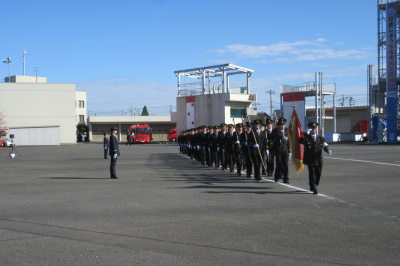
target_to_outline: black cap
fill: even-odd
[[[253,120],[255,121],[252,123],[256,124],[254,125],[261,124],[261,121],[259,119],[255,119],[257,120]]]
[[[115,127],[111,127],[111,129],[109,130],[113,131],[117,131],[117,128]]]
[[[229,124],[228,127],[230,128],[234,128],[234,125],[233,124]]]
[[[104,132],[103,134],[104,136],[107,135],[107,132]]]
[[[268,119],[267,117],[266,122],[267,125],[273,122],[269,117]]]
[[[288,121],[284,118],[279,118],[277,124],[278,125],[282,125],[286,123]]]
[[[235,125],[237,126],[235,127],[239,127],[239,128],[244,126],[240,123],[239,123]]]
[[[310,122],[309,124],[308,122],[308,126],[307,124],[308,128],[314,129],[315,127],[316,129],[319,124],[315,122]]]
[[[221,123],[220,127],[226,127],[227,125],[225,123]]]
[[[250,122],[246,122],[246,127],[251,127],[251,123]]]

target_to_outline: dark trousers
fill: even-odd
[[[309,180],[310,190],[316,189],[316,185],[317,187],[319,184],[322,171],[322,166],[308,165],[309,176]]]
[[[263,174],[267,173],[266,172],[266,161],[267,159],[266,152],[267,151],[263,150],[261,152],[262,163],[261,161],[262,173]]]
[[[262,158],[259,153],[255,153],[253,152],[251,156],[253,162],[254,168],[254,176],[256,180],[261,179],[260,172],[260,167],[262,164],[261,159],[262,161]]]
[[[209,166],[210,166],[210,156],[211,152],[207,149],[209,149],[207,146],[205,151],[206,161],[206,165]]]
[[[234,159],[233,152],[226,152],[227,157],[226,155],[227,163],[226,161],[227,166],[231,171],[232,172],[233,172],[234,166]]]
[[[108,149],[104,149],[104,159],[108,159],[107,154],[108,156]]]
[[[245,153],[246,169],[246,174],[247,176],[251,176],[252,172],[252,161],[251,156],[248,152],[246,155]]]
[[[206,152],[206,148],[205,146],[200,146],[200,150],[201,148],[200,153],[201,162],[204,166],[206,162],[206,153],[207,151],[208,153],[208,149]]]
[[[276,158],[276,162],[275,179],[277,180],[281,178],[283,178],[283,181],[287,181],[289,180],[288,173],[288,165],[289,155],[286,153],[280,154],[278,151],[275,156]]]
[[[220,148],[219,153],[220,163],[222,168],[225,169],[226,169],[226,161],[225,159],[226,153],[222,151],[222,148]]]
[[[270,152],[269,157],[269,162],[267,158],[267,175],[268,173],[271,177],[273,175],[274,171],[274,165],[275,157],[274,153]]]
[[[213,156],[214,160],[215,167],[218,168],[219,166],[219,158],[220,160],[219,156],[219,153],[215,150],[216,151],[212,151]]]
[[[117,158],[113,158],[115,157],[112,155],[111,156],[110,171],[111,178],[115,178],[116,176],[116,172],[115,168],[116,166]]]
[[[235,160],[237,171],[237,173],[240,173],[242,168],[242,156],[241,154],[236,152],[234,155],[235,155]]]

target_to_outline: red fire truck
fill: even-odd
[[[176,142],[177,140],[177,129],[175,128],[172,129],[171,128],[168,134],[168,140],[172,142]]]
[[[131,135],[133,132],[134,136],[134,142],[135,144],[140,143],[150,143],[152,139],[152,134],[151,127],[147,124],[139,125],[141,124],[135,124],[137,125],[132,125],[130,129],[131,131]]]

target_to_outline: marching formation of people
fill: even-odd
[[[200,163],[205,166],[218,168],[221,167],[222,171],[229,170],[231,172],[236,172],[238,176],[241,176],[241,170],[246,171],[246,177],[250,179],[253,173],[255,180],[260,181],[262,175],[274,177],[275,183],[282,179],[284,183],[289,183],[289,173],[288,164],[291,157],[291,147],[287,130],[285,127],[286,119],[281,117],[277,122],[277,127],[275,128],[271,119],[266,119],[266,123],[264,126],[258,118],[252,123],[248,122],[244,125],[240,123],[238,124],[228,124],[223,123],[219,126],[202,126],[181,132],[177,140],[180,149],[180,153]],[[320,179],[322,168],[322,148],[330,155],[331,153],[329,147],[324,138],[320,136],[315,137],[317,123],[311,123],[307,126],[311,128],[297,141],[305,146],[304,159],[304,164],[308,164],[309,174],[310,189],[314,194],[318,194],[317,188]]]

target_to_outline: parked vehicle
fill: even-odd
[[[168,135],[168,140],[172,142],[176,142],[177,140],[177,129],[175,128],[171,128],[173,129],[169,129],[171,130],[169,131],[167,137]]]
[[[0,146],[3,146],[4,145],[2,139],[0,137]]]
[[[6,147],[7,146],[15,146],[15,144],[12,140],[5,138],[3,139],[2,140],[2,146]]]
[[[131,133],[133,130],[134,136],[134,143],[150,143],[152,139],[152,131],[151,127],[147,124],[142,125],[138,124],[131,126]]]

